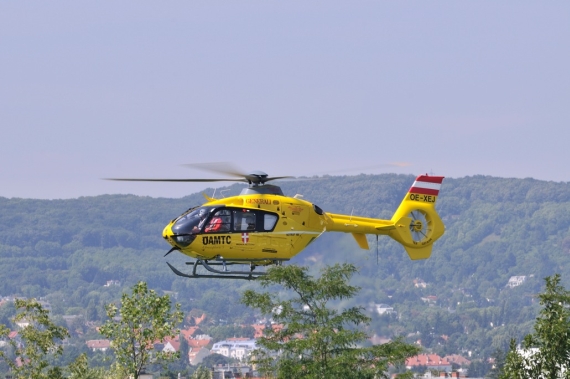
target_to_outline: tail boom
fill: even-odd
[[[387,235],[403,245],[412,260],[429,258],[432,248],[432,244],[443,235],[445,227],[436,210],[435,205],[444,176],[434,176],[422,175],[417,177],[406,195],[391,219],[386,220],[348,215],[326,213],[326,230],[330,232],[340,232],[351,233],[360,247],[364,249],[369,249],[365,234]]]

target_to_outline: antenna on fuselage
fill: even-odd
[[[377,256],[377,267],[379,264],[379,248],[378,244],[379,244],[378,240],[378,236],[376,233],[376,242],[377,246],[376,250]]]

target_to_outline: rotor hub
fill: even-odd
[[[423,224],[421,220],[415,220],[411,222],[410,229],[415,232],[419,232],[422,231],[423,227]]]
[[[409,225],[409,229],[411,234],[412,240],[416,243],[421,243],[427,241],[431,238],[432,230],[432,223],[429,214],[422,210],[416,209],[411,212],[408,216],[411,220]]]
[[[261,184],[263,184],[268,181],[268,174],[264,172],[260,171],[253,171],[248,174],[244,175],[245,179],[249,182],[250,185],[254,185],[255,186]]]

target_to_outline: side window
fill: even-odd
[[[234,217],[233,229],[236,231],[256,231],[256,215],[254,212],[247,209],[242,209],[233,211]]]
[[[256,231],[263,232],[272,231],[276,225],[279,217],[275,214],[266,212],[247,209],[232,209],[233,219],[232,229],[236,232]]]
[[[224,233],[230,231],[231,221],[231,215],[230,210],[222,209],[215,212],[210,219],[204,230],[205,233]]]
[[[269,231],[273,230],[278,218],[277,215],[264,213],[263,216],[263,230],[265,231]]]

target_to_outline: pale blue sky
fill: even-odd
[[[453,177],[484,175],[570,181],[568,142],[570,137],[570,3],[561,1],[391,1],[134,1],[5,1],[0,3],[0,197],[65,198],[112,193],[130,193],[177,198],[204,188],[204,184],[120,183],[99,180],[104,177],[203,177],[207,174],[179,166],[186,163],[232,161],[246,170],[260,169],[272,175],[310,175],[393,162],[411,162],[406,168],[381,168],[364,172],[432,173]]]

